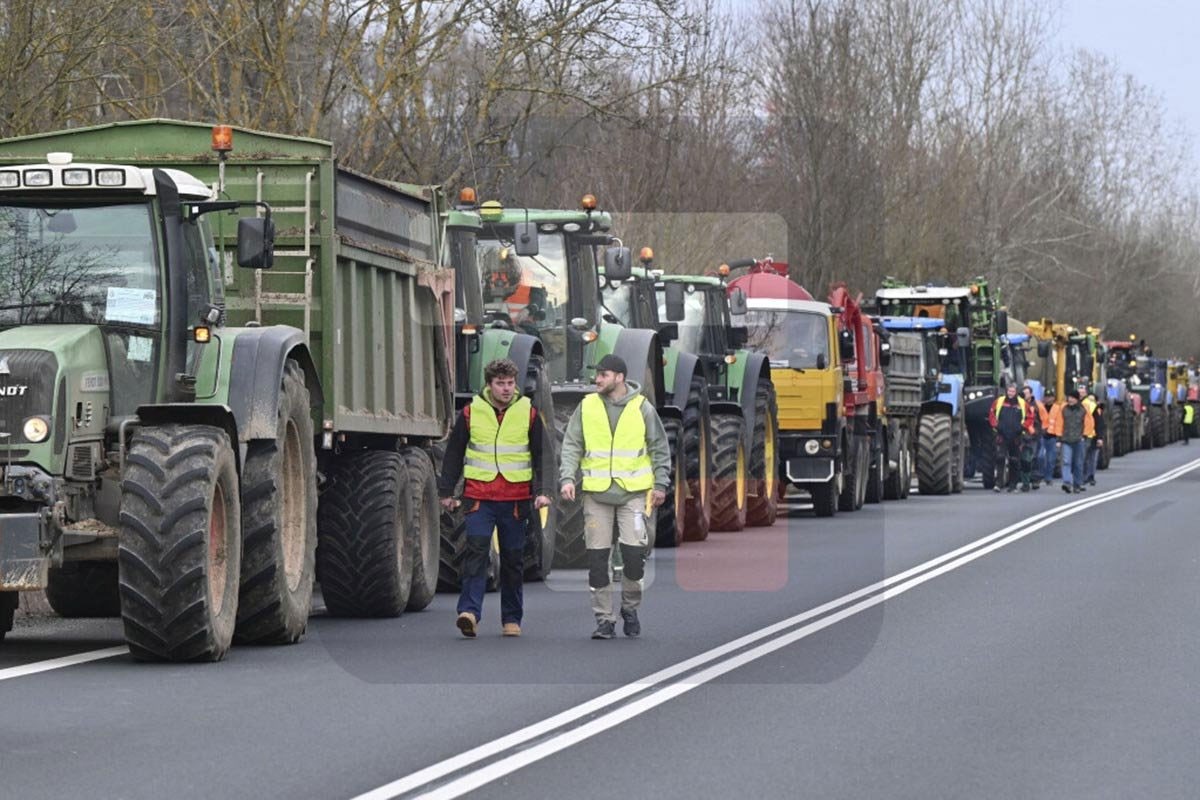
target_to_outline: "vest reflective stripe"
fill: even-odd
[[[615,482],[621,489],[631,492],[650,490],[654,486],[653,464],[646,448],[646,426],[640,409],[645,397],[637,395],[625,405],[618,419],[615,432],[610,427],[608,413],[603,400],[599,394],[588,394],[581,403],[581,419],[584,443],[584,453],[581,460],[582,490],[590,492],[604,492]]]
[[[520,398],[506,409],[503,420],[498,422],[496,412],[489,400],[477,395],[471,402],[470,439],[465,453],[463,476],[469,480],[492,481],[501,473],[506,480],[515,483],[530,482],[533,478],[532,463],[529,442],[529,426],[531,403],[528,398]]]

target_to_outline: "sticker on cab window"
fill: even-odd
[[[127,351],[127,357],[129,361],[136,362],[149,362],[152,357],[152,340],[147,337],[130,336]]]
[[[152,325],[157,322],[157,294],[155,290],[135,289],[120,287],[108,287],[105,315],[105,322],[123,322],[135,324]]]

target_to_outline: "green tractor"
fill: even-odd
[[[415,193],[338,168],[329,142],[154,119],[0,141],[0,461],[0,610],[0,631],[10,628],[13,592],[45,589],[52,605],[63,616],[121,616],[131,654],[141,660],[214,661],[233,643],[296,643],[305,633],[315,579],[321,583],[326,608],[334,616],[394,616],[430,603],[437,578],[437,495],[431,449],[452,421],[452,273],[441,266],[447,220],[439,192]],[[233,223],[228,213],[254,211]]]
[[[670,405],[663,369],[664,350],[658,331],[628,328],[605,317],[602,305],[598,269],[600,260],[611,279],[625,279],[632,269],[630,253],[611,233],[611,214],[597,210],[594,196],[585,195],[580,209],[550,209],[504,208],[493,200],[479,206],[482,228],[477,241],[477,259],[482,278],[484,317],[490,323],[531,335],[540,344],[544,367],[549,375],[558,444],[577,405],[593,387],[594,365],[607,353],[622,356],[629,368],[628,379],[639,385],[644,396],[655,405],[665,422],[682,423],[682,412]],[[563,568],[582,567],[587,562],[581,501],[558,501],[555,564]],[[674,442],[675,474],[683,475],[682,441]],[[488,357],[480,350],[480,363]]]

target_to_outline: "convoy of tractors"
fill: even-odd
[[[890,279],[869,297],[839,283],[822,293],[793,281],[794,269],[769,257],[732,259],[710,268],[658,262],[648,246],[635,258],[590,194],[574,209],[505,208],[466,189],[452,202],[440,188],[382,181],[341,168],[329,142],[195,123],[148,119],[0,141],[0,639],[11,627],[20,592],[43,591],[52,609],[65,617],[120,616],[131,653],[141,660],[218,661],[233,643],[285,644],[303,636],[317,584],[332,616],[392,616],[421,608],[459,584],[465,541],[462,513],[440,507],[436,483],[444,441],[457,411],[482,389],[484,365],[501,356],[516,363],[526,393],[557,436],[545,436],[542,462],[554,468],[565,423],[588,391],[599,358],[617,353],[663,420],[675,462],[668,500],[657,514],[654,547],[680,547],[716,532],[774,525],[789,492],[807,496],[818,518],[920,494],[958,494],[973,475],[993,488],[995,450],[988,412],[1008,385],[1031,385],[1037,398],[1088,389],[1106,410],[1109,432],[1098,463],[1183,437],[1184,406],[1197,402],[1200,383],[1188,364],[1155,357],[1137,338],[1106,342],[1098,329],[1042,319],[1024,325],[1010,318],[982,277],[965,286],[913,285]],[[534,517],[525,549],[526,581],[585,562],[581,504],[558,499]]]

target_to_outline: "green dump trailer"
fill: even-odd
[[[63,616],[121,616],[132,655],[145,660],[218,660],[233,641],[265,644],[298,642],[305,630],[315,577],[332,615],[389,617],[431,602],[438,574],[438,506],[431,445],[445,436],[453,416],[454,272],[442,264],[447,216],[436,190],[407,191],[339,167],[329,142],[169,120],[147,120],[0,140],[0,395],[0,465],[0,630],[9,629],[16,592],[43,589]]]

